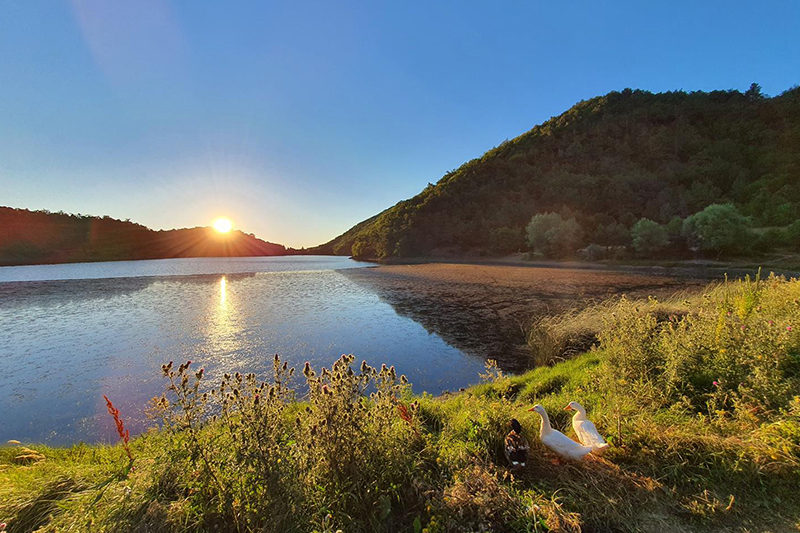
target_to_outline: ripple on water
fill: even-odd
[[[208,379],[215,381],[221,373],[239,370],[262,373],[270,369],[273,355],[278,353],[296,367],[309,360],[314,366],[327,365],[344,352],[372,362],[394,364],[415,385],[415,390],[435,393],[473,383],[484,363],[453,348],[409,318],[403,317],[366,287],[343,276],[337,269],[361,266],[345,258],[302,259],[293,266],[288,259],[248,258],[244,261],[170,260],[155,262],[126,262],[128,270],[117,264],[88,265],[83,277],[96,276],[100,268],[106,277],[83,279],[77,265],[50,265],[47,270],[54,279],[30,281],[43,271],[18,273],[15,283],[0,283],[0,388],[0,438],[59,443],[112,440],[114,432],[101,395],[107,394],[121,410],[132,431],[141,431],[151,423],[143,416],[146,402],[163,389],[159,365],[170,360],[190,359],[206,367]],[[0,269],[0,280],[10,277]]]

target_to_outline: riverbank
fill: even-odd
[[[724,279],[724,272],[708,272],[698,269],[673,272],[662,269],[618,269],[599,266],[575,268],[572,263],[547,264],[433,263],[381,265],[371,268],[340,271],[348,278],[367,287],[393,306],[399,314],[410,318],[464,352],[496,360],[503,370],[517,372],[533,367],[528,339],[531,326],[536,319],[590,306],[611,296],[626,295],[633,298],[660,297],[699,290],[710,281]]]
[[[800,321],[800,281],[773,279],[717,285],[682,303],[682,313],[664,316],[649,302],[623,301],[608,307],[598,349],[562,363],[510,377],[488,368],[483,383],[456,394],[412,396],[392,368],[373,369],[345,356],[330,371],[301,370],[311,393],[298,404],[285,384],[289,370],[275,360],[276,378],[264,386],[247,376],[229,375],[211,397],[197,395],[193,384],[204,376],[193,364],[165,367],[165,381],[172,389],[155,405],[171,427],[131,440],[130,459],[123,445],[62,448],[16,444],[0,447],[0,518],[13,531],[363,531],[657,531],[661,533],[696,531],[794,531],[800,524]],[[565,404],[578,399],[612,445],[606,455],[579,463],[559,462],[537,439],[538,416],[527,410],[536,402],[547,408],[554,425],[571,435]],[[518,418],[532,447],[527,467],[509,472],[501,446],[511,417]],[[203,416],[211,411],[220,416],[215,422]]]

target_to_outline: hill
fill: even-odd
[[[580,102],[566,112],[497,147],[453,170],[412,198],[401,202],[312,251],[379,259],[471,252],[502,254],[535,247],[526,238],[526,226],[535,214],[556,213],[564,220],[575,219],[573,243],[568,253],[592,243],[604,246],[631,246],[633,226],[643,217],[660,225],[666,254],[687,254],[696,243],[683,227],[685,219],[713,204],[733,204],[749,225],[767,229],[751,232],[759,238],[745,239],[754,249],[737,250],[747,254],[793,245],[792,239],[800,240],[800,187],[796,186],[800,173],[800,89],[795,87],[775,97],[765,97],[756,83],[746,92],[733,91],[653,93],[628,89]]]
[[[222,236],[210,228],[199,227],[184,229],[154,231],[140,224],[104,217],[76,215],[0,207],[0,265],[10,265],[169,258],[263,256],[286,255],[285,246],[264,241],[238,230]]]

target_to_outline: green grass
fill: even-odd
[[[297,404],[284,384],[288,371],[275,361],[277,383],[262,385],[247,376],[228,376],[224,389],[203,397],[202,374],[165,368],[174,385],[161,408],[169,427],[131,440],[135,468],[127,473],[128,460],[121,446],[79,446],[66,449],[31,445],[28,453],[15,444],[0,448],[0,518],[13,531],[406,531],[431,533],[457,531],[797,531],[800,518],[800,356],[800,281],[772,278],[757,282],[743,281],[711,286],[702,295],[668,302],[612,302],[591,310],[598,328],[599,348],[520,375],[504,375],[490,366],[481,383],[458,394],[413,396],[392,369],[352,369],[351,358],[343,358],[329,371],[303,371],[312,393]],[[554,425],[571,435],[569,414],[562,409],[571,399],[580,401],[612,446],[606,455],[579,463],[556,464],[538,439],[539,416],[527,410],[537,402],[545,406]],[[511,417],[519,419],[533,447],[529,464],[522,471],[507,471],[501,446]],[[203,416],[211,405],[221,406],[215,422]]]

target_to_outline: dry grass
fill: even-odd
[[[505,375],[490,367],[484,383],[454,395],[411,397],[392,369],[351,368],[352,358],[344,357],[330,370],[303,372],[311,393],[298,403],[284,381],[262,384],[247,376],[230,376],[215,395],[221,410],[212,409],[195,384],[203,375],[164,367],[172,388],[160,404],[170,429],[138,437],[130,442],[136,468],[130,472],[123,447],[79,446],[67,449],[0,447],[0,518],[12,532],[149,531],[174,533],[196,531],[275,532],[398,531],[429,533],[463,531],[562,532],[796,531],[800,515],[800,394],[796,362],[800,355],[800,282],[772,278],[766,282],[709,287],[704,296],[666,302],[614,302],[574,315],[562,329],[574,332],[585,321],[602,319],[599,349],[520,375]],[[577,398],[612,446],[606,455],[579,463],[553,464],[554,456],[537,440],[539,418],[527,409],[535,402],[546,406],[554,425],[570,435],[570,417],[562,408]],[[502,444],[511,417],[518,418],[532,447],[527,468],[512,472],[505,469]],[[710,383],[705,376],[736,371],[737,381]],[[275,360],[276,375],[290,372]],[[17,456],[45,457],[19,463]]]

